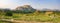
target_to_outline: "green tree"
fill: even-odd
[[[12,16],[12,12],[11,11],[7,11],[5,15],[6,16]]]

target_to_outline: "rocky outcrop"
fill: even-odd
[[[23,6],[19,6],[15,9],[23,12],[34,12],[36,10],[34,9],[29,5],[25,5]]]

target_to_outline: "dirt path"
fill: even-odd
[[[30,21],[20,21],[14,20],[13,23],[54,23],[52,22],[42,22]]]
[[[29,21],[16,21],[13,23],[54,23],[52,22],[41,22]]]
[[[11,19],[3,19],[1,20],[5,21],[9,22],[7,21],[14,23],[54,23],[52,22],[42,22],[30,21],[23,21]],[[59,21],[59,23],[60,23],[60,22]]]

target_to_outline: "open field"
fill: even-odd
[[[34,23],[35,20],[35,23],[38,22],[39,23],[40,22],[42,23],[46,22],[44,23],[49,22],[54,22],[55,23],[60,22],[60,15],[59,15],[56,13],[55,17],[54,14],[48,15],[47,15],[43,13],[36,14],[36,13],[25,14],[17,13],[13,13],[13,16],[8,16],[0,15],[0,19],[4,19],[2,18],[7,19],[13,19],[19,21],[23,21],[21,22],[28,21],[26,23],[30,22]],[[3,23],[1,20],[0,23]]]

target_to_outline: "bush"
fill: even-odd
[[[6,16],[12,16],[12,12],[11,11],[7,11],[6,14]]]

